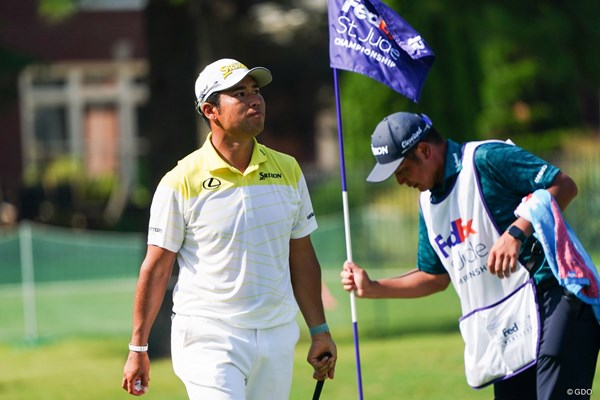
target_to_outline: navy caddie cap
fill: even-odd
[[[408,152],[420,141],[426,136],[432,126],[431,120],[424,114],[419,114],[404,112],[398,112],[387,116],[377,125],[371,137],[371,149],[376,160],[376,164],[369,175],[366,180],[370,182],[382,182],[389,178],[396,170],[401,163]]]

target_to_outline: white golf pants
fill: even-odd
[[[291,386],[294,350],[299,337],[299,329],[295,320],[285,325],[263,330],[235,328],[221,321],[199,317],[175,315],[172,322],[171,347],[173,367],[176,374],[185,385],[190,400],[288,400]]]

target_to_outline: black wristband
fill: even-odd
[[[519,228],[516,226],[512,225],[508,228],[507,233],[510,235],[521,242],[522,243],[526,240],[526,236],[524,232]]]

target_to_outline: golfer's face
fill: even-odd
[[[247,134],[254,136],[262,132],[264,126],[265,116],[265,103],[258,85],[254,79],[250,77],[246,77],[237,85],[233,88],[221,92],[220,102],[219,119],[220,124],[226,131],[234,133]]]
[[[395,172],[395,178],[400,185],[405,185],[417,189],[422,192],[431,189],[435,183],[435,172],[428,158],[424,157],[418,145],[401,163]]]

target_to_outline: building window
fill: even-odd
[[[34,141],[32,150],[35,154],[39,155],[36,164],[43,168],[43,166],[55,158],[68,153],[67,120],[67,111],[65,107],[59,106],[40,106],[34,114]]]
[[[59,63],[48,65],[36,65],[25,68],[20,77],[20,94],[21,104],[24,171],[35,176],[41,176],[53,162],[59,159],[69,158],[76,161],[85,168],[84,174],[91,177],[113,174],[127,191],[135,182],[140,135],[138,131],[138,116],[148,97],[148,91],[146,82],[147,66],[142,60],[141,61],[111,62]]]

